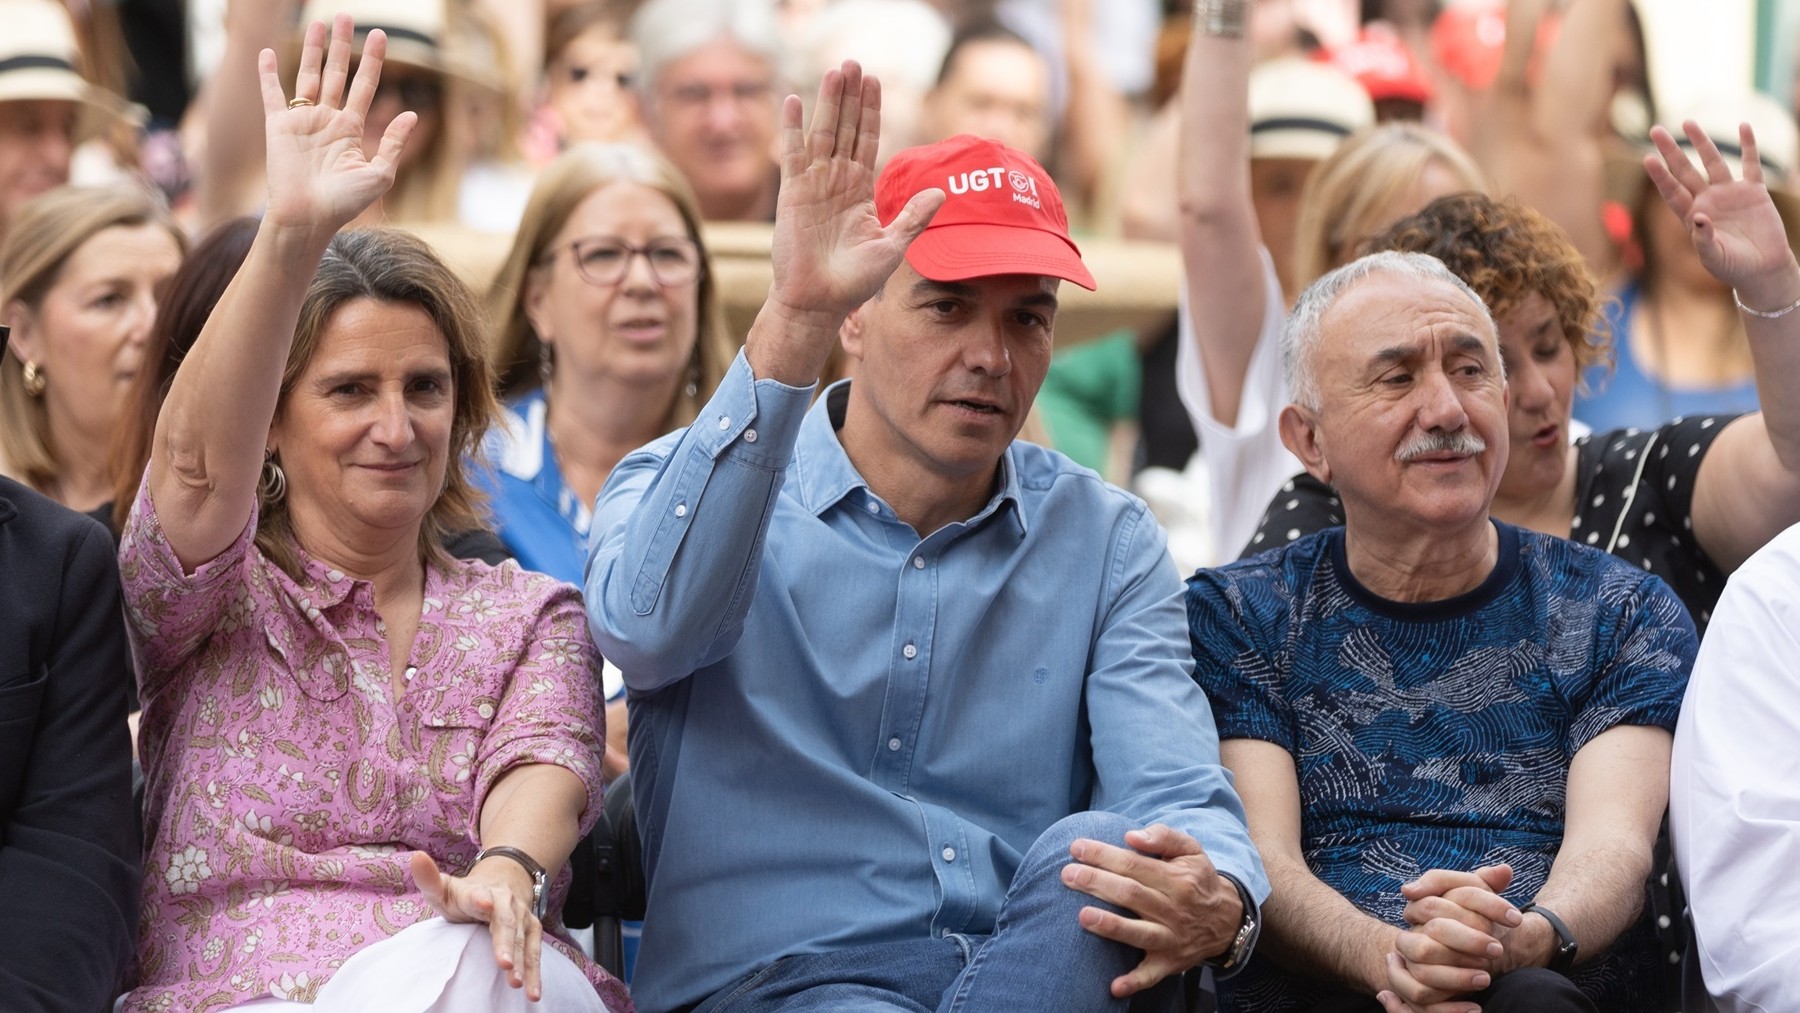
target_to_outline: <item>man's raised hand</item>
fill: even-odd
[[[907,246],[924,229],[946,197],[942,189],[928,189],[914,196],[889,225],[881,225],[874,206],[875,157],[880,135],[880,87],[853,60],[827,72],[821,82],[811,125],[803,131],[801,102],[790,94],[781,110],[781,182],[771,254],[773,281],[769,298],[745,346],[754,374],[802,387],[815,382],[836,339],[843,318],[876,293],[902,261]]]

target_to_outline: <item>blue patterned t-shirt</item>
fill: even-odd
[[[1190,578],[1186,597],[1197,679],[1212,701],[1221,739],[1252,738],[1277,744],[1294,756],[1302,801],[1302,851],[1313,873],[1372,917],[1403,925],[1401,885],[1433,867],[1464,870],[1506,861],[1516,872],[1507,896],[1517,904],[1531,900],[1543,884],[1563,836],[1566,777],[1572,757],[1586,743],[1617,724],[1674,727],[1697,642],[1687,611],[1663,581],[1600,551],[1498,522],[1499,564],[1480,586],[1452,600],[1403,604],[1378,597],[1353,579],[1345,560],[1343,527],[1331,528],[1285,546]],[[1646,1010],[1654,957],[1647,915],[1602,958],[1583,963],[1572,976],[1603,1010]],[[1228,984],[1237,1010],[1275,1013],[1306,1008],[1321,990],[1261,959]]]

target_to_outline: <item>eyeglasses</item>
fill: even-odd
[[[644,257],[656,282],[665,288],[692,283],[703,271],[698,243],[686,237],[670,237],[653,239],[643,246],[635,246],[618,237],[600,236],[575,240],[570,246],[577,271],[587,282],[599,286],[616,285],[627,276],[632,259],[639,254]]]

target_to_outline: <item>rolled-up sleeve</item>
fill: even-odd
[[[1260,905],[1270,891],[1265,871],[1249,835],[1244,808],[1219,757],[1218,738],[1210,706],[1192,677],[1192,654],[1180,632],[1186,628],[1183,586],[1165,547],[1163,533],[1142,505],[1122,516],[1108,573],[1107,609],[1094,645],[1086,697],[1097,776],[1094,808],[1115,811],[1146,823],[1162,822],[1191,835],[1202,844],[1216,867],[1241,881]]]
[[[742,352],[692,426],[628,456],[612,472],[602,492],[592,528],[585,589],[590,627],[599,651],[619,667],[631,692],[651,692],[727,655],[735,645],[750,605],[763,544],[812,390],[754,378]]]
[[[121,536],[119,561],[126,617],[136,662],[141,700],[148,701],[161,690],[167,677],[182,670],[184,662],[196,653],[208,638],[248,621],[251,613],[245,571],[258,524],[255,508],[237,540],[221,554],[186,573],[164,534],[146,479],[140,489]]]
[[[550,764],[566,768],[582,779],[589,795],[579,822],[584,835],[598,818],[603,788],[601,761],[605,737],[604,716],[595,677],[601,662],[588,635],[580,600],[573,587],[559,584],[555,595],[545,603],[508,681],[476,758],[471,832],[479,837],[479,822],[489,791],[511,768],[531,764]]]

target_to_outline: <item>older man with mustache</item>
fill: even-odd
[[[1284,444],[1340,497],[1345,524],[1190,579],[1187,600],[1197,678],[1213,702],[1224,762],[1233,772],[1272,885],[1259,958],[1231,984],[1231,1008],[1247,1011],[1364,1011],[1649,1010],[1654,954],[1641,903],[1666,794],[1671,734],[1696,646],[1692,623],[1663,581],[1600,551],[1496,521],[1488,513],[1507,460],[1507,386],[1494,323],[1480,299],[1437,260],[1418,254],[1378,253],[1328,274],[1302,295],[1285,336],[1292,403],[1279,418]]]

